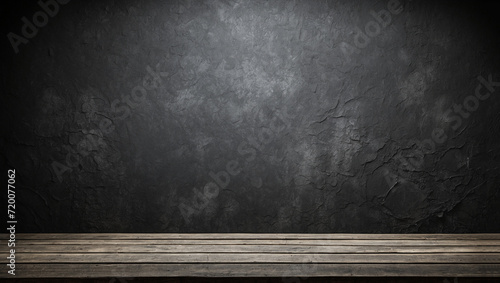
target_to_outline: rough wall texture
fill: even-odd
[[[46,8],[47,24],[37,11],[45,11],[35,2],[3,8],[4,44],[0,103],[2,108],[1,151],[2,168],[16,168],[18,230],[25,232],[375,232],[396,233],[423,232],[500,232],[499,155],[500,64],[498,31],[493,12],[497,8],[489,3],[398,1],[254,1],[232,0],[196,1],[73,1],[66,4],[48,1],[56,4]]]

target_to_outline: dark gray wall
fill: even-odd
[[[0,103],[2,108],[1,157],[2,170],[16,169],[18,230],[25,232],[393,232],[500,232],[499,157],[500,60],[496,6],[488,2],[401,1],[401,7],[392,1],[253,1],[231,0],[197,1],[75,1],[49,6],[47,13],[35,2],[19,2],[2,10],[4,41]],[[35,20],[39,26],[28,27]]]

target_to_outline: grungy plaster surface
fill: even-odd
[[[264,1],[224,0],[202,1],[72,1],[50,6],[47,23],[30,31],[22,17],[32,24],[36,13],[44,9],[34,2],[2,7],[4,43],[0,102],[2,119],[0,146],[2,168],[16,168],[18,229],[23,232],[324,232],[413,233],[500,232],[499,156],[500,78],[498,27],[491,2],[423,1]]]

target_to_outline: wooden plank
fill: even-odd
[[[441,253],[444,251],[451,253],[500,253],[500,246],[395,246],[313,246],[291,245],[94,245],[91,244],[87,245],[20,245],[16,246],[16,252],[33,253],[81,253],[85,252],[92,253],[238,253],[236,252],[245,253]]]
[[[16,278],[51,278],[128,277],[250,277],[341,277],[350,276],[377,277],[400,276],[429,277],[500,277],[500,264],[16,264]],[[0,273],[0,277],[5,278],[11,276],[5,272]]]
[[[220,233],[216,234],[212,233],[185,233],[181,234],[177,233],[151,233],[147,234],[141,233],[47,233],[43,234],[37,233],[16,233],[16,239],[66,239],[95,240],[100,239],[104,240],[111,239],[198,239],[231,239],[235,240],[254,239],[281,239],[285,240],[306,239],[316,239],[320,240],[327,239],[363,239],[370,240],[375,239],[384,240],[435,239],[458,240],[500,240],[500,234],[286,234],[248,233]],[[8,239],[9,234],[1,233],[1,239]]]
[[[500,276],[500,234],[113,234],[28,234],[18,233],[16,237],[16,278],[133,277],[173,277],[178,276],[231,277],[296,276],[300,277],[361,276],[442,276],[465,277]],[[2,264],[8,263],[6,258],[0,260]],[[5,271],[0,277],[10,277]],[[1,234],[4,240],[9,234]]]
[[[221,239],[208,240],[188,239],[174,239],[168,240],[162,239],[158,240],[154,239],[144,240],[145,239],[129,240],[130,239],[117,240],[113,239],[109,240],[96,239],[98,240],[69,240],[64,239],[58,240],[18,240],[19,245],[88,245],[90,241],[94,245],[292,245],[315,246],[337,246],[341,245],[352,246],[377,246],[381,245],[388,246],[427,246],[431,245],[436,246],[500,246],[500,240],[408,240],[330,240],[319,240],[315,239],[311,240],[283,240],[279,239],[273,240],[243,240]]]
[[[119,254],[100,253],[90,254],[86,253],[72,254],[47,254],[17,253],[16,260],[21,263],[304,263],[308,262],[321,263],[500,263],[500,253],[485,254],[481,253],[473,253],[469,254],[459,253],[417,254],[258,254],[254,253],[244,254],[208,254],[202,253],[180,254],[154,254],[149,253]],[[1,263],[7,263],[7,259],[3,259]]]

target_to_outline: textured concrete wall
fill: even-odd
[[[224,0],[202,1],[41,1],[47,5],[26,2],[3,8],[3,56],[0,104],[2,109],[1,156],[2,169],[16,168],[18,230],[26,232],[389,232],[500,232],[499,155],[500,59],[496,7],[488,2],[462,3],[455,1],[262,1]]]

